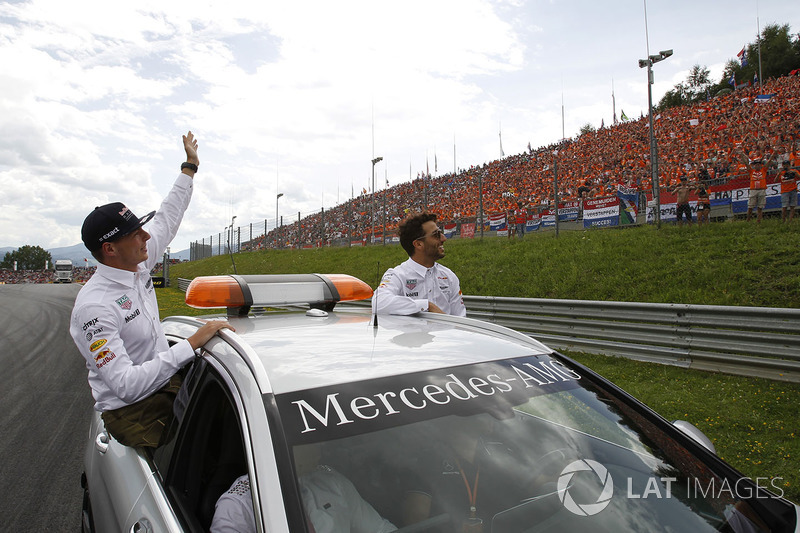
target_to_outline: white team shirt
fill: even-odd
[[[397,529],[392,523],[381,517],[373,507],[362,498],[352,483],[346,477],[326,466],[318,466],[317,469],[300,477],[301,494],[305,513],[313,525],[315,533],[339,533],[343,532],[364,533],[388,533]],[[243,475],[236,479],[228,491],[217,500],[214,517],[210,529],[211,533],[255,533],[256,529],[250,484],[248,475]]]
[[[193,358],[194,352],[187,340],[181,341],[170,348],[160,323],[157,301],[149,270],[161,259],[163,251],[176,234],[193,192],[193,180],[182,172],[146,229],[151,236],[147,242],[148,260],[140,264],[136,273],[100,264],[95,273],[78,294],[72,311],[70,334],[86,361],[89,382],[95,402],[95,409],[102,412],[129,405],[147,397],[160,388],[184,365]]]
[[[215,508],[215,512],[210,529],[211,533],[256,533],[256,528],[249,476],[245,474],[236,479],[232,485],[217,501]]]
[[[365,533],[388,533],[397,529],[393,524],[379,515],[371,505],[362,498],[353,484],[345,476],[326,466],[321,465],[315,470],[300,477],[301,494],[305,511],[313,526],[316,533],[337,533],[342,532]]]
[[[428,310],[429,302],[433,302],[447,314],[459,316],[467,316],[458,278],[450,269],[438,263],[434,263],[433,267],[427,268],[410,258],[398,266],[387,270],[372,297],[373,313],[407,315]]]

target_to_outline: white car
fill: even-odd
[[[341,300],[368,299],[373,291],[364,283],[348,276],[290,275],[286,276],[224,276],[195,278],[186,294],[187,304],[199,307],[224,307],[236,333],[224,330],[203,348],[203,357],[188,368],[169,443],[151,452],[122,446],[107,434],[98,415],[93,418],[85,458],[83,527],[85,531],[169,532],[210,530],[217,501],[241,475],[249,479],[251,491],[245,502],[254,517],[238,530],[259,532],[420,531],[507,533],[515,532],[728,531],[736,533],[798,531],[798,507],[783,498],[779,483],[765,479],[748,479],[719,458],[709,440],[688,422],[671,423],[596,373],[519,332],[481,321],[429,313],[407,316],[373,316],[368,308],[334,304]],[[202,324],[194,317],[169,317],[162,322],[171,343],[188,337]],[[274,307],[306,304],[281,311]]]

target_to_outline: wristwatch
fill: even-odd
[[[187,162],[183,162],[181,166],[181,170],[188,169],[194,172],[198,172],[198,165],[191,163]]]

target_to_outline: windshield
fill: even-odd
[[[55,268],[58,271],[70,271],[72,270],[72,266],[70,265],[56,265]]]
[[[782,519],[774,517],[775,510],[794,516],[790,506],[739,477],[713,457],[705,457],[715,470],[666,433],[657,420],[581,370],[547,356],[527,357],[298,392],[276,398],[293,456],[296,479],[307,519],[318,533],[345,531],[419,531],[508,533],[550,531],[612,532],[625,531],[728,531],[738,533],[781,530]]]

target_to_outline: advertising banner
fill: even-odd
[[[497,213],[495,214],[489,214],[490,231],[496,231],[498,236],[508,236],[508,227],[506,221],[506,213]]]
[[[577,221],[579,212],[580,205],[580,201],[570,201],[568,202],[560,203],[558,211],[559,217],[559,221]]]
[[[531,215],[527,218],[526,225],[526,232],[535,231],[539,230],[541,226],[541,217],[538,215]]]
[[[620,202],[618,197],[607,197],[605,198],[591,198],[584,200],[584,228],[616,226],[619,224],[620,214]]]

